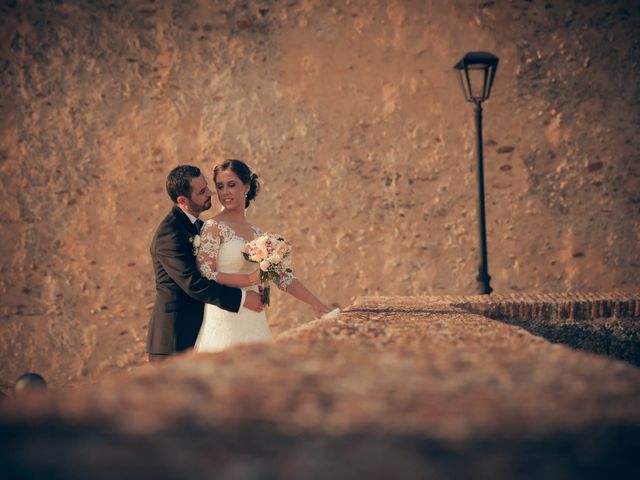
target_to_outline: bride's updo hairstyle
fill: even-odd
[[[254,173],[251,170],[245,163],[240,160],[234,159],[228,159],[214,167],[213,176],[213,181],[215,185],[218,174],[223,171],[230,170],[246,185],[248,184],[250,187],[245,200],[245,208],[248,208],[250,203],[258,194],[260,187],[258,180],[258,176]]]

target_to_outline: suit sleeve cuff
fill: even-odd
[[[246,291],[242,289],[241,290],[241,299],[239,309],[243,307],[246,297]]]

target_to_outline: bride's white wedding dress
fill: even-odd
[[[210,304],[205,304],[204,316],[203,321],[194,349],[198,352],[210,352],[219,351],[236,344],[272,340],[272,334],[269,328],[265,312],[255,312],[242,306],[237,313],[227,311]],[[246,243],[253,239],[246,239],[237,234],[229,225],[222,221],[211,219],[205,222],[201,230],[200,241],[196,256],[197,265],[203,275],[209,279],[216,280],[217,273],[248,274],[256,270],[257,265],[245,259],[242,252]],[[292,275],[279,286],[284,289],[294,279]],[[262,233],[257,227],[252,226],[255,238]],[[247,291],[259,291],[257,286],[242,288]]]

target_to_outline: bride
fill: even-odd
[[[200,243],[196,253],[196,261],[199,269],[204,276],[219,283],[248,290],[258,291],[259,271],[256,264],[245,260],[242,252],[245,244],[262,234],[260,229],[248,223],[245,216],[245,210],[256,196],[259,190],[258,178],[244,162],[232,159],[225,161],[214,168],[213,179],[218,199],[223,208],[219,214],[204,223],[200,233]],[[236,313],[223,310],[214,305],[206,304],[203,321],[194,349],[198,352],[208,352],[222,350],[234,344],[270,340],[272,335],[268,325],[265,312],[255,312],[243,307]],[[277,283],[278,287],[300,300],[310,305],[319,317],[331,310],[312,293],[293,275],[289,273]]]

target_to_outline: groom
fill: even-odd
[[[183,165],[175,168],[169,173],[166,183],[167,192],[174,203],[173,208],[160,224],[153,238],[150,249],[156,280],[156,300],[149,324],[147,345],[150,361],[159,361],[176,352],[185,350],[194,346],[203,319],[204,303],[214,304],[225,310],[237,313],[241,306],[257,312],[264,309],[259,294],[221,285],[202,276],[196,265],[192,242],[199,232],[202,221],[198,219],[200,213],[211,208],[212,193],[198,167]]]

